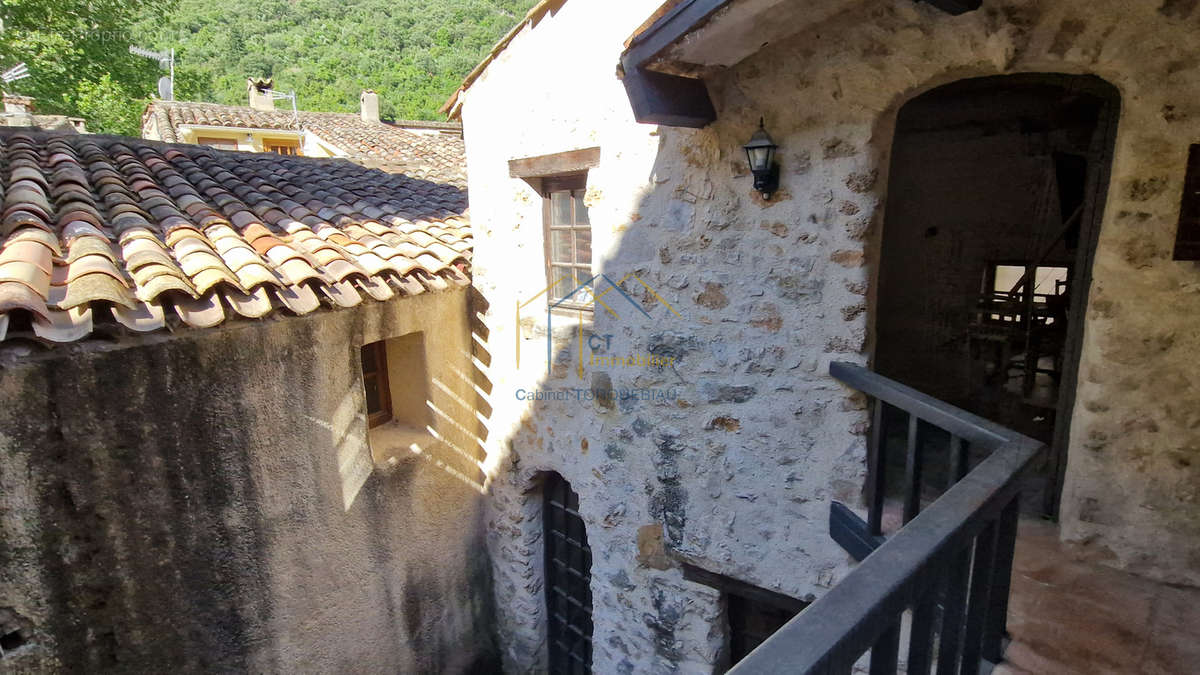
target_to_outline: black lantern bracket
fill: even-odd
[[[779,186],[779,166],[775,161],[775,154],[778,147],[766,131],[763,118],[760,118],[760,125],[751,138],[743,147],[746,152],[748,164],[754,179],[753,186],[754,190],[760,193],[764,199],[769,199]]]

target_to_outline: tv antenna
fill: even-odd
[[[174,72],[175,60],[174,49],[159,51],[151,50],[136,46],[129,46],[129,53],[157,61],[161,69],[169,71],[169,76],[160,77],[157,87],[159,98],[163,100],[174,100]]]
[[[262,89],[262,93],[269,95],[272,100],[290,100],[292,105],[294,120],[297,126],[299,126],[298,112],[296,100],[296,94],[294,90],[288,93],[279,92],[272,89]]]
[[[25,62],[21,62],[0,74],[0,77],[3,81],[4,85],[8,85],[13,82],[31,76]]]

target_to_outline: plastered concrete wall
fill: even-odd
[[[1200,275],[1195,264],[1170,261],[1187,145],[1200,139],[1200,11],[1192,0],[992,2],[959,18],[908,0],[861,3],[706,79],[720,118],[700,131],[635,124],[615,69],[624,40],[658,3],[570,1],[555,15],[519,35],[465,94],[464,117],[477,252],[476,281],[488,301],[494,480],[489,525],[506,665],[535,670],[544,647],[535,472],[556,469],[576,487],[593,548],[597,672],[704,671],[720,660],[721,609],[713,592],[682,580],[672,561],[680,559],[797,597],[819,594],[849,570],[846,558],[828,538],[826,520],[831,498],[858,504],[865,452],[863,402],[825,375],[830,360],[869,361],[876,266],[894,122],[899,106],[919,93],[961,78],[1021,72],[1095,73],[1121,90],[1122,112],[1091,290],[1062,512],[1063,536],[1116,565],[1171,582],[1200,583],[1200,443],[1196,430],[1196,360]],[[590,333],[555,335],[550,376],[545,370],[545,302],[526,304],[544,287],[541,199],[528,185],[507,175],[507,160],[599,145],[601,163],[589,172],[587,194],[593,228],[594,269],[620,279],[633,272],[679,311],[675,317],[632,280],[621,285],[652,314],[598,312],[590,331],[614,336],[615,352],[674,356],[673,369],[589,368],[579,377],[571,361]],[[674,401],[629,401],[610,409],[575,401],[516,401],[515,390],[607,384],[599,369],[619,387],[676,388]],[[782,188],[769,203],[753,195],[741,147],[762,117],[781,148]],[[670,555],[654,555],[659,536]]]
[[[456,409],[455,400],[471,396],[466,292],[452,291],[294,318],[110,343],[96,340],[26,353],[5,342],[0,389],[0,623],[19,628],[29,643],[0,659],[4,672],[466,672],[495,662],[490,574],[483,549],[481,474],[464,471],[453,447],[470,448],[473,413]],[[429,403],[448,414],[434,420],[424,451],[382,466],[373,466],[367,440],[359,350],[361,343],[424,330],[431,387]]]

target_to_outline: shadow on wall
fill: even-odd
[[[826,369],[830,360],[864,361],[870,352],[868,319],[876,311],[869,270],[880,258],[883,201],[897,111],[920,92],[900,92],[893,102],[859,131],[863,148],[834,135],[838,127],[814,128],[804,119],[783,130],[786,171],[780,190],[769,201],[754,192],[737,137],[751,132],[759,116],[743,106],[727,111],[704,131],[653,130],[659,144],[639,193],[631,197],[627,211],[616,205],[603,160],[595,174],[608,202],[590,217],[596,248],[587,266],[598,275],[572,282],[552,273],[546,298],[511,297],[544,273],[526,267],[518,279],[481,276],[479,296],[494,291],[495,311],[475,314],[507,325],[513,321],[521,364],[492,366],[485,327],[477,356],[504,388],[495,397],[513,397],[512,387],[533,398],[519,398],[508,435],[490,460],[496,483],[508,482],[508,494],[498,496],[496,509],[512,511],[515,524],[497,536],[520,537],[516,546],[530,561],[498,560],[495,565],[526,565],[511,576],[527,593],[498,612],[520,612],[524,627],[508,628],[501,617],[502,643],[538,644],[538,627],[547,625],[538,563],[540,471],[557,471],[575,488],[595,549],[595,563],[614,584],[596,585],[597,603],[614,607],[662,580],[641,575],[648,569],[666,570],[681,557],[779,588],[779,569],[804,571],[785,583],[828,588],[849,565],[827,533],[828,502],[861,503],[867,426],[866,399],[830,382]],[[656,603],[653,619],[657,656],[674,664],[693,657],[678,653],[686,595]],[[492,239],[497,258],[518,247],[505,237],[535,237],[525,225]],[[717,524],[717,513],[754,527]],[[560,300],[582,297],[590,312]],[[644,548],[639,527],[653,529]],[[590,178],[583,205],[595,198]],[[539,371],[524,362],[547,359]],[[494,348],[508,359],[509,343]],[[790,545],[803,554],[787,559]]]
[[[452,409],[444,409],[428,398],[425,403],[435,421],[426,427],[427,432],[441,441],[418,453],[421,458],[436,465],[483,495],[488,491],[486,442],[489,434],[487,423],[493,413],[488,399],[492,392],[492,383],[480,366],[490,367],[491,355],[486,347],[490,332],[482,317],[490,306],[485,297],[473,286],[468,288],[467,306],[471,341],[471,354],[464,354],[458,363],[470,363],[470,373],[453,368],[454,378],[467,385],[471,395],[466,399],[455,392],[454,382],[444,382],[434,376],[431,381],[433,388],[441,392],[444,400],[452,402]],[[468,447],[460,447],[435,428],[443,425],[456,428],[469,443]]]
[[[414,457],[429,463],[481,495],[487,493],[487,422],[493,413],[489,400],[493,385],[483,370],[491,364],[491,356],[485,346],[489,333],[481,317],[488,307],[487,302],[473,287],[467,287],[463,306],[468,318],[466,325],[470,333],[469,345],[463,340],[462,347],[435,342],[439,337],[437,332],[412,332],[386,339],[386,368],[392,375],[383,386],[390,391],[390,414],[383,422],[369,430],[371,455],[367,457],[356,451],[358,446],[346,435],[362,426],[362,419],[353,417],[346,423],[339,448],[339,470],[342,474],[346,510],[372,471],[379,470],[387,474],[405,470],[406,458]],[[348,394],[344,405],[357,412],[362,405],[353,394]],[[347,446],[345,457],[340,450],[341,445]],[[436,367],[426,368],[436,360]]]
[[[513,666],[539,670],[537,659],[546,659],[547,616],[541,494],[547,472],[559,473],[575,490],[595,562],[594,579],[620,580],[592,585],[598,610],[607,613],[595,631],[613,632],[615,621],[647,622],[661,662],[698,664],[682,645],[711,640],[708,623],[697,633],[697,587],[664,570],[678,565],[677,552],[711,561],[725,527],[712,515],[722,508],[742,519],[778,505],[778,515],[762,517],[772,527],[799,513],[797,503],[786,503],[783,470],[775,490],[763,490],[764,474],[749,467],[775,466],[790,440],[793,463],[809,449],[828,456],[847,454],[844,434],[837,449],[812,442],[817,426],[846,419],[843,431],[863,413],[829,406],[835,417],[801,413],[808,391],[821,386],[828,402],[841,394],[816,367],[798,371],[793,334],[810,326],[821,303],[824,265],[795,258],[830,252],[822,245],[798,254],[792,247],[810,245],[824,226],[801,221],[793,212],[807,209],[784,191],[767,203],[753,191],[740,143],[733,144],[743,119],[696,133],[647,126],[647,136],[658,139],[658,148],[644,167],[640,191],[615,197],[603,160],[580,197],[596,247],[586,266],[595,275],[546,274],[544,268],[512,263],[517,235],[540,256],[540,222],[524,222],[512,232],[496,232],[481,267],[509,265],[510,274],[476,278],[480,296],[493,292],[491,310],[474,315],[496,323],[477,332],[480,361],[496,381],[497,427],[512,432],[494,441],[490,489],[497,518],[488,534],[496,561],[500,644],[530,660]],[[744,560],[748,551],[785,556],[785,547],[748,531],[728,534],[724,542]],[[570,193],[572,247],[577,244],[580,205]],[[616,615],[612,608],[637,602],[636,614]],[[823,342],[803,357],[821,359]],[[823,490],[841,474],[823,473]],[[485,341],[492,334],[505,336],[497,345]],[[847,489],[857,494],[857,473]],[[637,640],[647,629],[629,629]]]

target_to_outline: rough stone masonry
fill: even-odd
[[[488,441],[494,462],[489,536],[506,664],[515,671],[537,670],[545,652],[537,485],[540,472],[557,471],[577,490],[592,546],[596,672],[697,672],[718,661],[723,638],[717,593],[681,579],[680,560],[800,598],[816,597],[850,570],[847,557],[829,538],[825,521],[831,498],[857,505],[864,472],[865,401],[825,375],[831,360],[869,361],[877,252],[893,127],[898,107],[922,91],[963,78],[1021,72],[1095,73],[1121,90],[1122,106],[1110,187],[1094,268],[1062,510],[1062,536],[1115,565],[1171,582],[1200,584],[1200,451],[1195,318],[1200,308],[1200,274],[1194,264],[1170,261],[1187,145],[1200,139],[1199,17],[1195,2],[1001,1],[956,18],[909,0],[849,3],[846,10],[707,78],[719,120],[700,131],[637,125],[614,69],[625,40],[659,3],[574,1],[517,37],[464,95],[478,287],[490,302],[492,414]],[[507,174],[507,160],[599,146],[601,162],[588,172],[586,200],[593,225],[593,267],[616,280],[644,310],[597,311],[582,327],[556,319],[548,332],[544,303],[512,312],[544,288],[541,198],[528,184]],[[752,192],[741,147],[762,115],[781,148],[782,187],[768,202]],[[585,402],[515,400],[513,389],[610,385],[619,388],[675,388],[675,401],[625,400],[611,407]],[[614,336],[614,353],[646,353],[674,359],[672,368],[577,368],[576,358],[592,334]]]

